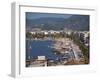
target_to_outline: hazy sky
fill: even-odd
[[[71,14],[61,14],[49,13],[36,13],[30,12],[26,12],[26,19],[34,19],[46,17],[50,17],[61,18],[66,18],[64,19],[71,17],[73,15]]]

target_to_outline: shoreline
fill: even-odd
[[[33,40],[37,41],[41,41],[52,40],[53,42],[54,39],[49,38],[39,39],[35,38],[37,39],[31,38],[33,39],[26,38],[26,40],[32,40],[33,42]]]
[[[52,38],[45,38],[45,39],[31,39],[32,41],[34,40],[34,41],[47,41],[47,40],[51,40],[55,42],[52,46],[49,46],[54,49],[54,53],[56,53],[56,55],[59,55],[60,54],[60,55],[63,55],[64,59],[66,59],[67,62],[67,59],[70,60],[71,59],[71,60],[75,60],[75,62],[77,62],[80,63],[81,59],[84,59],[83,53],[81,52],[81,50],[79,49],[79,46],[77,45],[72,40],[70,40],[70,38],[60,38],[58,39],[58,38],[52,39]],[[78,55],[81,55],[82,57],[78,57]],[[26,40],[31,40],[27,38]],[[68,56],[72,58],[67,58]],[[66,55],[64,56],[64,55]],[[66,56],[67,55],[67,56]],[[84,63],[84,62],[83,62]]]

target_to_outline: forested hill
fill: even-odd
[[[26,27],[35,28],[41,28],[45,30],[52,30],[50,29],[56,30],[60,30],[64,28],[68,28],[74,30],[76,30],[85,31],[83,30],[88,31],[89,29],[89,16],[87,15],[74,15],[70,17],[66,19],[67,18],[60,18],[50,17],[46,17],[35,19],[26,19]]]

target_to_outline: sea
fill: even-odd
[[[51,47],[55,42],[51,40],[26,40],[26,59],[29,59],[29,56],[31,56],[31,58],[37,58],[37,56],[44,56],[48,59],[55,60],[61,57],[61,56],[54,53],[52,48]]]

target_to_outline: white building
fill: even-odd
[[[45,33],[43,34],[47,35],[49,34],[49,32],[45,30],[46,31],[41,31],[41,33]]]
[[[46,57],[44,56],[38,56],[38,59],[36,60],[46,60]]]
[[[30,33],[32,34],[36,34],[36,32],[31,31]]]

